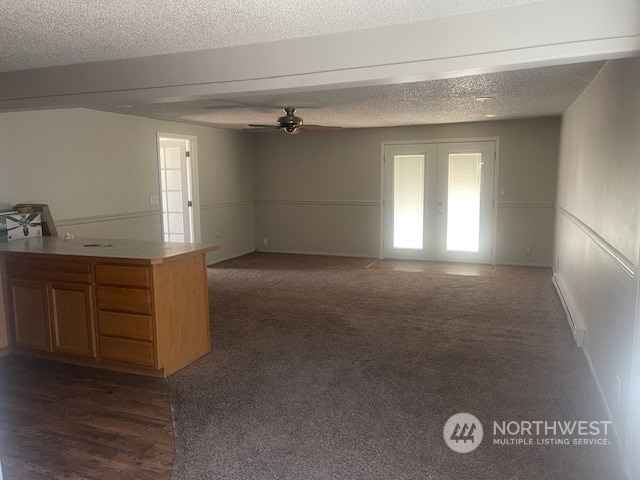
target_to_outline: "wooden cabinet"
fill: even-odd
[[[100,353],[101,358],[141,366],[156,367],[158,360],[154,331],[155,321],[151,285],[152,268],[143,266],[109,265],[97,264],[96,269]]]
[[[91,357],[95,357],[95,341],[93,313],[93,295],[91,287],[91,266],[81,262],[67,262],[21,261],[16,258],[9,258],[5,266],[11,290],[13,329],[13,340],[17,346],[34,350],[58,352]]]
[[[209,351],[209,316],[205,253],[218,247],[214,246],[166,258],[141,259],[111,258],[50,254],[38,255],[25,252],[4,254],[4,275],[8,280],[9,310],[12,318],[11,349],[17,353],[41,356],[71,363],[157,376],[166,376],[184,367]]]
[[[153,341],[153,330],[152,317],[149,315],[140,315],[103,311],[98,311],[98,317],[99,335],[104,336],[127,338],[137,340]]]
[[[93,297],[91,285],[54,283],[50,283],[48,289],[50,305],[50,316],[52,333],[53,351],[89,357],[96,357],[96,350],[95,343]]]
[[[103,359],[135,365],[152,367],[156,365],[155,356],[155,352],[153,343],[113,337],[100,336],[100,354]]]
[[[12,324],[15,344],[21,347],[37,350],[51,351],[51,342],[48,309],[47,287],[46,283],[37,280],[21,279],[11,279],[10,284],[12,307]]]

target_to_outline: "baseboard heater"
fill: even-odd
[[[563,289],[560,284],[564,284],[560,278],[559,280],[555,274],[552,278],[552,282],[557,292],[565,313],[573,335],[575,342],[580,347],[584,347],[585,327],[581,317],[579,314],[575,305],[570,297],[566,298],[563,293]]]

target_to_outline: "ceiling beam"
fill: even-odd
[[[637,0],[542,0],[531,4],[412,23],[330,35],[203,51],[27,70],[0,74],[0,110],[13,110],[177,101],[257,95],[261,94],[421,81],[466,75],[631,56],[640,52],[640,7]]]

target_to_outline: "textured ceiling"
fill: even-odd
[[[350,31],[379,26],[400,24],[529,3],[540,0],[352,0],[293,1],[289,0],[81,0],[0,0],[0,71],[5,71],[172,53],[250,44]]]
[[[129,108],[110,106],[103,110],[158,119],[230,128],[241,128],[251,124],[274,124],[284,106],[298,107],[297,113],[308,124],[334,125],[348,128],[447,123],[557,115],[561,114],[587,86],[603,66],[603,62],[584,63],[486,74],[423,82],[278,95],[247,97],[233,99],[155,104],[133,105]],[[495,97],[485,101],[477,101],[477,97]],[[489,119],[488,114],[496,115]]]

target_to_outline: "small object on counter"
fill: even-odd
[[[45,236],[59,236],[50,210],[48,204],[40,204],[22,203],[14,206],[14,210],[22,214],[41,213],[42,233]]]
[[[19,213],[5,214],[7,238],[9,241],[42,236],[42,218],[40,213],[23,214]]]
[[[68,241],[73,240],[74,236],[69,232],[66,232],[63,238],[64,241]]]

